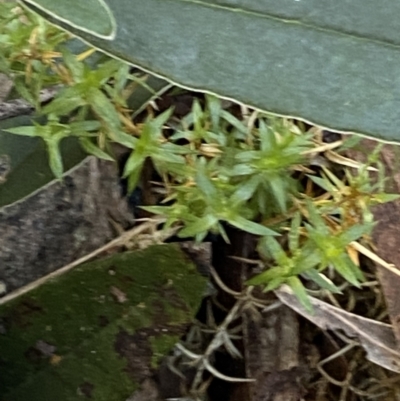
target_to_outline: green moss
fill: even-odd
[[[141,251],[114,255],[105,259],[85,264],[21,297],[0,307],[0,316],[6,324],[6,334],[0,336],[2,373],[0,377],[0,388],[5,399],[16,400],[56,399],[60,401],[75,399],[80,392],[90,392],[93,401],[118,401],[129,395],[137,386],[143,372],[157,366],[161,357],[169,351],[193,317],[199,305],[204,289],[205,281],[176,245],[160,245]],[[38,341],[56,347],[52,355],[45,355],[35,347]],[[121,303],[112,296],[111,287],[116,287],[126,295],[128,301]],[[47,388],[42,383],[52,381],[52,385]]]
[[[153,369],[157,369],[162,359],[173,347],[179,339],[179,337],[164,333],[159,336],[155,337],[150,337],[149,341],[150,341],[152,353],[151,362],[151,366]]]

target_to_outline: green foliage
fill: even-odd
[[[376,161],[380,146],[369,156],[369,162],[353,172],[345,169],[345,177],[340,179],[326,168],[322,167],[321,176],[307,175],[308,179],[326,192],[323,196],[309,197],[306,201],[299,199],[295,202],[297,211],[291,216],[289,228],[282,224],[283,234],[280,244],[275,238],[265,237],[260,239],[258,249],[261,259],[266,270],[247,281],[252,285],[264,285],[265,291],[274,290],[284,283],[288,284],[305,307],[311,311],[311,305],[308,299],[305,284],[313,288],[318,287],[334,293],[339,291],[338,285],[327,276],[329,269],[333,269],[347,282],[357,287],[365,279],[359,265],[352,258],[353,253],[352,242],[367,240],[373,227],[371,205],[393,200],[400,196],[381,193],[383,183],[383,174],[374,184],[369,174],[370,164]],[[342,282],[338,276],[334,275],[336,283]]]
[[[244,196],[249,199],[253,198],[257,203],[264,216],[267,212],[266,198],[272,198],[277,204],[281,212],[285,212],[291,196],[296,189],[296,182],[288,173],[298,165],[305,162],[304,152],[312,147],[310,135],[303,135],[296,133],[285,125],[283,120],[275,119],[268,127],[262,119],[259,123],[258,136],[253,144],[252,149],[247,151],[242,151],[234,157],[237,162],[232,171],[232,176],[242,177],[249,183],[246,187],[247,191],[242,191],[237,194],[237,198]]]
[[[114,160],[109,151],[109,143],[116,142],[133,149],[136,139],[132,134],[136,129],[128,118],[127,102],[137,87],[142,86],[152,95],[154,91],[145,83],[146,77],[142,74],[131,74],[129,66],[125,63],[102,56],[89,58],[94,52],[90,48],[79,54],[74,54],[68,49],[76,47],[70,36],[47,22],[39,16],[25,11],[13,3],[0,3],[0,26],[2,30],[0,45],[0,71],[12,77],[17,92],[35,107],[38,116],[45,117],[45,125],[35,123],[30,127],[12,128],[7,131],[20,135],[41,137],[48,148],[50,166],[54,175],[59,179],[64,171],[59,147],[61,140],[72,135],[78,137],[82,148],[88,153],[107,160]],[[57,85],[63,86],[52,101],[42,108],[40,104],[40,93],[42,89]],[[144,100],[149,96],[145,94]]]
[[[134,142],[133,148],[134,150],[131,154],[125,166],[124,173],[124,177],[129,177],[128,184],[129,191],[133,191],[137,184],[143,165],[147,158],[150,158],[157,168],[160,175],[164,172],[163,166],[166,164],[180,165],[184,166],[186,160],[180,155],[187,152],[185,148],[166,141],[164,139],[162,135],[162,129],[164,124],[170,116],[172,110],[168,110],[156,118],[148,121],[143,125],[139,139]]]
[[[220,101],[214,97],[207,95],[204,110],[197,101],[193,103],[192,111],[182,122],[176,133],[169,138],[172,145],[177,148],[176,141],[184,142],[179,147],[187,150],[186,159],[187,165],[177,169],[174,161],[162,171],[171,175],[173,182],[168,184],[169,192],[167,202],[173,202],[173,206],[155,206],[145,207],[147,211],[164,215],[168,218],[167,227],[179,221],[185,226],[178,234],[183,237],[194,237],[201,241],[209,231],[220,234],[228,241],[222,222],[227,223],[244,231],[257,235],[277,235],[274,231],[257,222],[258,219],[268,217],[278,204],[278,210],[285,210],[290,201],[290,196],[297,194],[297,183],[291,176],[292,170],[306,157],[301,154],[312,146],[311,137],[307,135],[302,135],[293,124],[264,116],[255,119],[252,126],[247,127],[221,107]]]
[[[30,5],[51,15],[54,19],[59,20],[68,24],[72,27],[102,38],[109,40],[115,38],[116,23],[111,11],[104,0],[87,0],[83,2],[76,0],[71,0],[67,2],[63,0],[26,0]]]
[[[234,99],[262,110],[310,121],[337,131],[357,132],[385,140],[399,142],[398,125],[398,99],[400,95],[399,67],[400,59],[398,28],[394,21],[400,17],[400,4],[392,0],[380,0],[378,9],[375,1],[356,0],[336,2],[335,7],[328,1],[310,0],[306,1],[172,0],[148,0],[144,1],[120,0],[105,0],[115,18],[118,27],[114,41],[106,40],[72,27],[68,19],[79,17],[80,8],[71,6],[64,22],[51,12],[41,11],[45,17],[71,31],[98,49],[165,78],[183,87]],[[28,0],[31,5],[45,0]],[[59,5],[63,0],[46,0]],[[87,25],[94,25],[91,18]]]
[[[102,56],[91,60],[92,48],[80,53],[72,50],[68,36],[36,16],[8,6],[0,5],[0,15],[5,45],[0,44],[0,69],[14,78],[17,92],[34,105],[43,122],[36,122],[31,126],[7,129],[9,133],[41,138],[47,146],[51,169],[56,177],[62,177],[63,164],[59,145],[64,138],[76,137],[86,152],[107,160],[113,160],[111,143],[123,145],[130,153],[122,175],[128,180],[128,190],[132,191],[140,184],[143,168],[148,165],[155,168],[166,196],[159,203],[143,207],[149,212],[166,216],[165,228],[179,226],[179,237],[192,237],[201,242],[209,232],[219,234],[228,242],[226,227],[231,226],[259,237],[258,251],[264,271],[250,280],[248,284],[264,286],[266,291],[274,290],[284,283],[288,284],[306,307],[311,308],[306,289],[322,288],[327,291],[338,292],[342,280],[358,287],[364,278],[351,245],[355,241],[367,241],[373,225],[370,207],[377,203],[392,200],[396,196],[383,194],[383,177],[381,172],[376,183],[372,183],[369,173],[373,164],[380,170],[378,159],[379,149],[370,155],[367,163],[353,170],[346,169],[343,176],[337,176],[331,168],[316,166],[313,160],[321,151],[321,142],[313,130],[307,132],[299,123],[254,111],[247,117],[243,111],[239,116],[213,95],[206,95],[203,100],[195,100],[190,113],[177,122],[172,109],[154,116],[153,111],[140,123],[132,122],[132,111],[129,107],[138,87],[147,89],[144,74],[132,74],[129,64]],[[58,85],[62,87],[51,102],[41,108],[39,90],[50,85]],[[342,145],[342,149],[352,147],[351,140]]]
[[[308,224],[305,225],[308,237],[312,244],[315,252],[320,257],[320,265],[323,267],[331,265],[348,281],[354,285],[359,286],[358,280],[362,280],[363,276],[360,270],[351,260],[346,251],[346,247],[352,242],[369,233],[372,228],[370,224],[360,225],[354,225],[350,228],[344,231],[337,233],[333,232],[326,224],[323,219],[318,213],[315,207],[310,203],[308,206],[309,220],[312,225]]]
[[[11,128],[4,131],[15,134],[32,137],[39,137],[43,139],[47,147],[49,158],[49,163],[52,171],[57,178],[61,178],[64,169],[60,150],[60,141],[64,138],[71,136],[78,136],[82,135],[82,140],[86,140],[85,136],[89,136],[91,131],[95,131],[99,129],[100,125],[98,121],[87,121],[75,122],[68,125],[60,123],[58,118],[54,114],[50,114],[47,123],[43,125],[36,123],[32,126]],[[89,147],[87,150],[91,151],[92,154],[97,152],[96,156],[104,158],[110,158],[106,153],[99,153],[100,149],[93,149]],[[94,146],[90,142],[86,142],[90,146]]]
[[[38,16],[32,13],[26,13],[14,3],[2,2],[0,6],[0,71],[12,77],[17,93],[39,109],[39,93],[44,87],[59,83],[59,78],[51,71],[56,59],[59,55],[56,49],[59,44],[67,41],[70,36],[66,33],[48,23]]]
[[[299,276],[312,281],[319,286],[335,293],[339,291],[337,287],[324,275],[318,271],[317,267],[322,265],[324,269],[321,257],[311,242],[312,241],[304,241],[300,234],[301,215],[297,211],[292,219],[288,239],[288,251],[284,250],[277,240],[271,237],[265,237],[260,239],[258,249],[260,256],[268,266],[271,259],[275,264],[262,273],[249,280],[248,284],[253,285],[266,284],[264,291],[270,291],[276,289],[282,284],[286,283],[293,289],[295,293],[306,308],[310,309],[311,305],[309,301],[303,283],[297,278]]]

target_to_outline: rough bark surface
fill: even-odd
[[[99,247],[114,237],[115,233],[111,224],[111,219],[126,227],[133,222],[133,216],[129,213],[126,203],[121,197],[117,167],[112,163],[101,161],[89,156],[85,161],[71,171],[60,181],[54,181],[39,191],[21,201],[0,209],[0,279],[5,285],[5,291],[2,295],[27,284],[67,264]]]

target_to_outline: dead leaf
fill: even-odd
[[[116,302],[121,303],[125,303],[128,299],[125,293],[118,288],[114,286],[111,286],[110,288],[110,292]]]
[[[62,358],[60,355],[57,355],[55,354],[50,357],[50,364],[54,366],[58,365],[61,362]]]
[[[36,350],[38,350],[43,356],[50,357],[53,355],[56,350],[56,347],[42,340],[38,340],[35,345]]]
[[[367,353],[367,358],[374,363],[389,370],[400,373],[400,352],[397,351],[397,344],[391,325],[365,318],[345,311],[310,296],[310,298],[314,311],[313,313],[308,312],[301,304],[290,288],[285,285],[275,292],[280,301],[294,310],[301,315],[309,320],[322,329],[339,330],[343,330],[348,337],[357,338]]]
[[[324,154],[326,158],[330,161],[340,165],[357,169],[361,169],[364,165],[361,163],[352,159],[343,156],[337,153],[330,150],[329,150],[324,153]],[[368,171],[378,171],[375,167],[369,166],[367,168]]]

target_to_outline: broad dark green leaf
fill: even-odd
[[[154,246],[142,251],[117,254],[104,259],[82,265],[5,304],[0,305],[0,317],[2,324],[2,333],[0,339],[2,370],[0,377],[1,399],[16,401],[42,401],[47,400],[68,401],[84,399],[85,390],[90,389],[90,399],[94,401],[125,401],[133,391],[139,388],[143,379],[150,375],[184,332],[194,317],[205,289],[206,280],[198,273],[195,267],[176,244]]]
[[[400,105],[400,39],[397,22],[400,16],[400,3],[389,0],[337,0],[283,1],[231,0],[148,0],[144,1],[118,0],[106,0],[118,25],[115,41],[107,41],[83,32],[74,31],[94,46],[179,85],[235,99],[247,104],[281,115],[294,116],[339,131],[356,132],[391,141],[399,141],[398,112]]]
[[[107,39],[111,39],[115,36],[116,24],[112,13],[104,0],[87,0],[83,1],[77,0],[71,0],[67,1],[63,0],[25,0],[23,1],[33,6],[52,16],[57,21],[64,23],[68,26],[76,28],[97,36]]]
[[[23,198],[55,179],[50,169],[47,150],[44,141],[40,138],[34,138],[26,137],[5,132],[5,130],[13,127],[30,126],[32,123],[32,118],[25,116],[21,116],[1,121],[0,122],[0,155],[4,154],[8,155],[10,162],[10,171],[6,177],[6,181],[0,185],[0,207],[10,204]],[[61,143],[61,152],[65,171],[67,171],[83,160],[86,156],[79,145],[77,138],[65,138]]]

